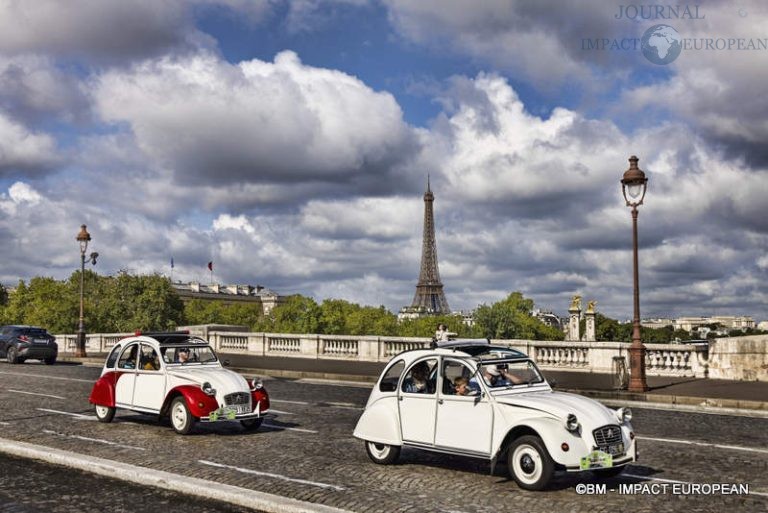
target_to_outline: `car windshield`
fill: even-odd
[[[218,361],[213,349],[209,346],[191,345],[181,345],[179,346],[167,347],[161,348],[161,352],[166,363],[171,365],[176,364],[185,365],[214,363]]]
[[[544,379],[537,367],[531,360],[504,361],[493,360],[495,361],[482,361],[473,380],[483,379],[485,383],[492,391],[509,389],[520,386],[530,386],[536,384],[543,383]]]

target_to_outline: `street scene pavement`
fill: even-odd
[[[4,439],[80,454],[208,481],[211,487],[227,485],[349,511],[364,512],[394,511],[423,512],[574,511],[768,511],[768,418],[635,408],[633,424],[639,439],[639,461],[629,466],[622,477],[600,481],[590,474],[558,474],[551,488],[542,492],[523,491],[509,478],[504,465],[499,464],[492,475],[486,461],[404,449],[399,465],[377,466],[368,459],[362,443],[351,435],[370,391],[369,386],[303,379],[269,378],[264,381],[272,400],[271,414],[258,432],[247,432],[235,423],[199,425],[191,436],[181,436],[154,417],[120,411],[112,424],[97,423],[87,396],[101,369],[82,365],[58,365],[51,367],[31,363],[19,366],[0,364],[0,423]],[[33,511],[40,503],[2,488],[0,511]],[[726,495],[706,492],[711,484],[747,485],[749,493]],[[111,495],[110,489],[92,486],[76,493]],[[147,505],[123,503],[124,511],[153,511]],[[67,476],[72,471],[52,469],[46,475]],[[226,505],[216,511],[241,511]],[[588,486],[606,484],[604,489]]]

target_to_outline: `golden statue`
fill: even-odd
[[[572,299],[571,306],[570,304],[569,310],[581,310],[581,296],[579,295],[574,295]]]
[[[588,302],[586,313],[590,314],[594,314],[595,312],[596,300],[592,300]]]

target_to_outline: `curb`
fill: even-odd
[[[244,488],[123,463],[34,444],[0,438],[0,451],[15,456],[33,459],[77,469],[87,472],[134,483],[145,486],[151,486],[208,499],[215,500],[270,513],[350,513],[348,511],[325,505],[306,502]]]

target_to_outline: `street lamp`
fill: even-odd
[[[638,237],[637,226],[638,212],[637,207],[643,203],[648,181],[643,171],[638,168],[638,157],[634,156],[629,157],[630,168],[625,172],[621,181],[623,194],[627,205],[632,208],[633,230],[633,259],[634,281],[634,312],[632,338],[630,350],[630,373],[629,392],[646,392],[648,388],[645,372],[645,347],[642,342],[641,335],[639,299],[638,248]]]
[[[80,304],[79,327],[77,337],[77,345],[75,353],[75,357],[83,357],[87,356],[85,348],[84,311],[84,268],[86,260],[86,254],[88,242],[92,239],[86,228],[86,225],[81,225],[81,229],[76,238],[80,245],[81,261],[80,290]],[[89,256],[88,261],[95,265],[98,253],[93,251]]]

